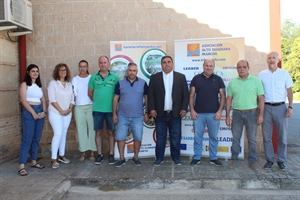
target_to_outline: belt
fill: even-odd
[[[171,113],[173,111],[171,110],[168,110],[163,112],[167,113]]]
[[[286,102],[281,102],[275,103],[265,102],[265,104],[273,106],[278,106],[284,104]]]
[[[243,113],[255,111],[257,108],[253,108],[255,109],[243,110],[232,109],[235,111]]]

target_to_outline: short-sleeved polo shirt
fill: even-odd
[[[100,112],[112,112],[112,104],[114,93],[115,85],[119,82],[119,78],[116,74],[109,72],[109,74],[104,78],[100,75],[100,71],[97,73],[92,75],[90,79],[88,84],[88,88],[92,88],[94,90],[93,93],[93,111]]]
[[[232,105],[233,109],[241,110],[245,110],[254,109],[258,107],[257,101],[257,97],[264,94],[264,91],[262,83],[257,77],[252,76],[249,74],[247,78],[243,80],[239,77],[236,78],[231,81],[228,86],[227,90],[227,94],[233,98],[233,103]]]
[[[197,113],[214,113],[218,111],[219,107],[219,95],[220,89],[225,88],[224,82],[223,82],[222,78],[217,75],[213,74],[208,78],[203,75],[203,73],[202,73],[195,76],[194,77],[191,82],[191,87],[195,87],[196,99],[194,108]]]
[[[128,79],[128,78],[123,79],[119,81],[115,88],[115,95],[121,96],[120,97],[118,109],[118,115],[120,115],[124,117],[140,117],[144,115],[144,105],[143,100],[144,96],[148,94],[148,86],[146,82],[142,79],[137,77],[136,80],[131,83]]]

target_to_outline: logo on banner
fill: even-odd
[[[190,57],[196,56],[200,56],[200,44],[187,44],[187,56]]]
[[[143,54],[140,61],[140,66],[141,70],[145,77],[150,78],[151,75],[157,73],[161,71],[161,58],[167,54],[163,51],[158,49],[150,49]]]
[[[122,44],[115,44],[115,51],[122,51]]]
[[[151,116],[149,116],[149,120],[147,122],[143,122],[144,126],[150,129],[156,128],[155,127],[155,122],[153,117]]]
[[[133,61],[130,57],[123,55],[116,55],[111,58],[111,71],[119,76],[120,80],[124,78],[126,76],[126,72],[128,64]]]
[[[128,144],[127,147],[127,153],[129,154],[130,153],[134,153],[134,144]]]
[[[129,125],[127,135],[125,143],[128,144],[132,143],[133,141],[133,135],[130,127]]]

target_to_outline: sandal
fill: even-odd
[[[59,163],[55,160],[51,160],[51,165],[53,169],[59,168]]]
[[[79,159],[79,161],[84,161],[86,157],[86,154],[84,152]]]
[[[79,161],[84,161],[85,159],[84,155],[83,157],[82,155],[79,159]]]
[[[62,162],[66,164],[70,163],[70,160],[63,156],[59,156],[58,159],[59,162]]]
[[[90,161],[94,162],[95,161],[95,157],[93,156],[91,156],[90,159]]]
[[[94,157],[95,153],[94,155],[94,151],[91,150],[90,159],[90,161],[94,162],[95,160],[95,156]]]
[[[23,169],[18,170],[19,175],[22,176],[27,176],[28,174],[26,170],[24,169],[26,168],[21,168]]]
[[[46,167],[38,163],[37,163],[34,165],[30,167],[41,169],[45,168]]]

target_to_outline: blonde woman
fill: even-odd
[[[94,151],[97,151],[95,140],[95,135],[92,112],[93,104],[91,100],[88,95],[88,83],[91,76],[88,71],[88,62],[85,60],[81,60],[78,65],[79,70],[79,74],[72,79],[72,83],[75,97],[75,107],[74,111],[77,130],[79,146],[78,150],[82,153],[79,159],[81,161],[85,160],[86,156],[86,151],[90,151],[90,160],[95,162]]]
[[[54,134],[52,140],[52,144],[51,148],[52,152],[51,161],[52,168],[58,168],[59,164],[57,161],[64,163],[68,163],[71,161],[65,157],[65,152],[67,131],[71,121],[72,114],[72,110],[75,103],[74,100],[72,85],[70,81],[71,76],[69,68],[65,63],[61,63],[56,65],[53,73],[53,80],[49,83],[48,87],[49,109],[49,121],[52,127]],[[57,152],[59,155],[57,159]]]

